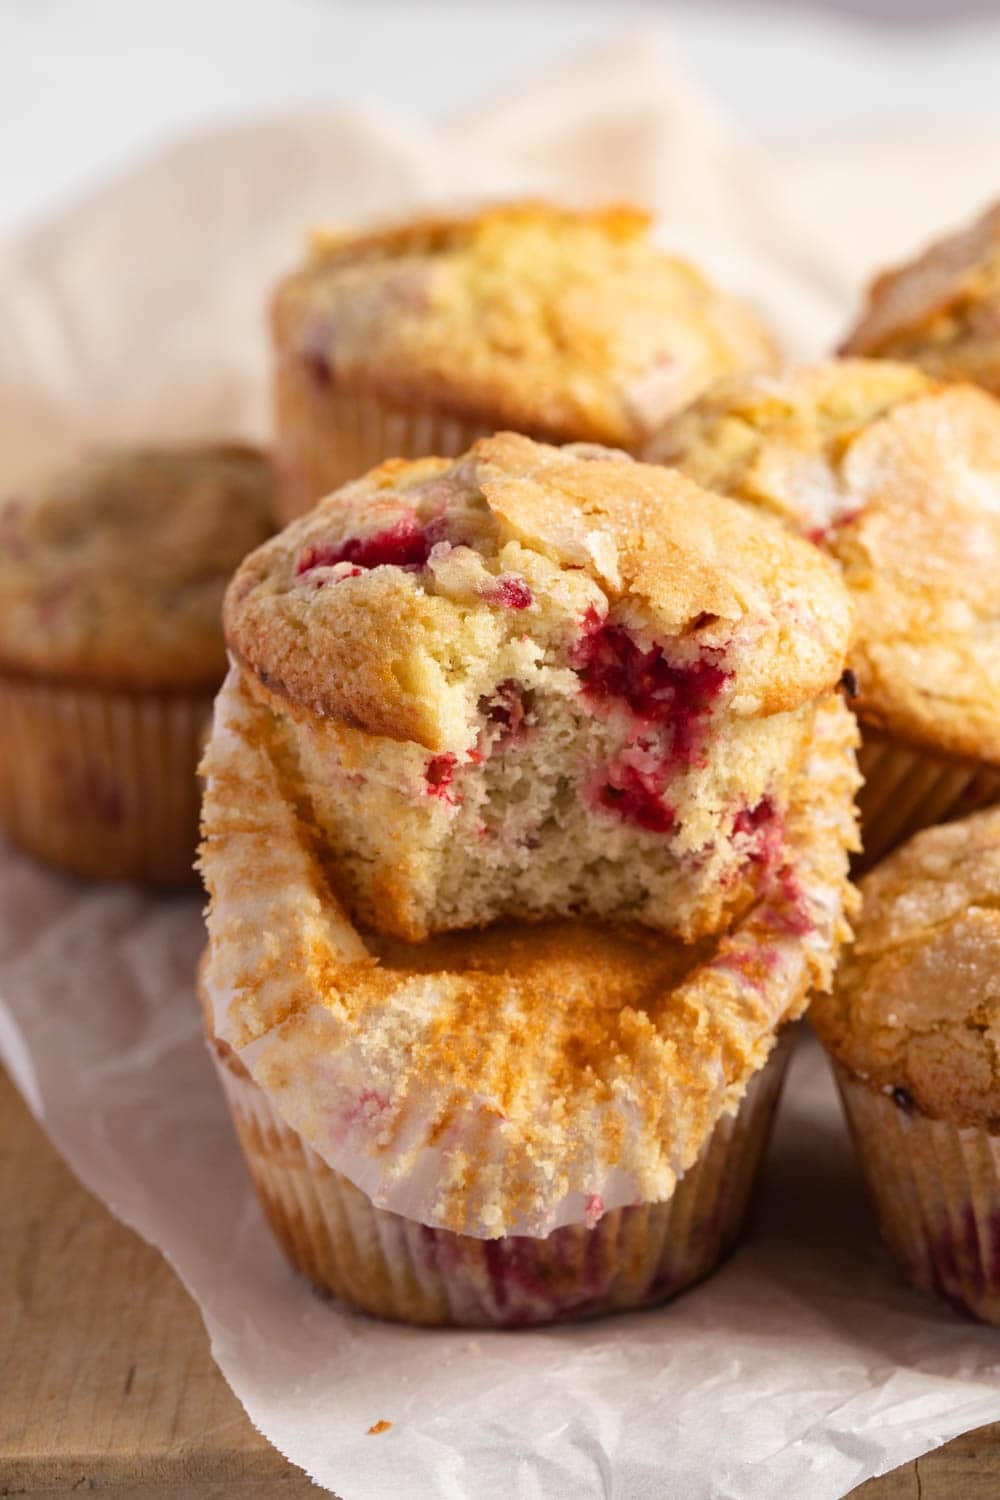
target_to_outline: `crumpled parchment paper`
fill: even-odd
[[[42,1125],[85,1184],[167,1256],[200,1306],[218,1363],[255,1423],[284,1454],[344,1500],[460,1500],[682,1497],[686,1500],[834,1500],[862,1481],[1000,1415],[1000,1337],[920,1299],[901,1284],[872,1225],[822,1055],[809,1043],[796,1056],[752,1238],[711,1281],[660,1310],[574,1327],[512,1333],[428,1332],[375,1323],[319,1299],[288,1270],[257,1209],[201,1037],[192,977],[204,936],[197,899],[154,899],[122,887],[89,889],[44,871],[0,845],[0,1053]],[[998,146],[982,129],[958,139],[936,195],[926,173],[927,134],[864,142],[809,154],[799,145],[768,161],[698,97],[656,38],[636,38],[535,82],[478,117],[433,131],[347,109],[229,128],[180,145],[0,255],[0,486],[93,441],[266,432],[266,348],[261,311],[269,283],[298,257],[306,226],[394,212],[402,206],[508,193],[546,192],[581,200],[636,196],[659,212],[664,238],[761,303],[796,354],[822,351],[845,325],[864,270],[899,252],[892,201],[917,237],[979,206]]]

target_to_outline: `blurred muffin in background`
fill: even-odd
[[[841,353],[909,361],[944,380],[968,380],[1000,395],[1000,201],[970,225],[938,241],[912,261],[878,275],[869,286],[866,305],[858,323],[842,346]]]
[[[1000,1013],[1000,808],[991,808],[965,820],[923,831],[862,881],[863,908],[853,948],[839,970],[832,993],[817,996],[809,1015],[829,1051],[863,1170],[888,1243],[914,1283],[976,1317],[1000,1325],[1000,1085],[996,1057]]]
[[[273,531],[273,489],[268,459],[251,447],[223,445],[114,453],[87,459],[0,502],[0,822],[16,844],[43,860],[82,876],[177,885],[191,881],[198,815],[197,762],[200,738],[226,663],[220,608],[225,587],[238,562]]]
[[[681,469],[700,484],[779,516],[839,562],[856,607],[857,633],[848,675],[863,733],[860,766],[866,781],[859,798],[865,859],[869,864],[920,828],[1000,800],[1000,403],[972,385],[942,385],[914,367],[886,361],[845,360],[723,383],[671,423],[650,446],[646,456]]]
[[[480,436],[509,428],[548,442],[591,441],[635,451],[656,427],[722,375],[770,366],[776,355],[771,337],[751,311],[709,284],[691,265],[656,248],[646,213],[628,206],[578,212],[536,202],[497,206],[467,218],[418,219],[362,234],[316,233],[309,264],[279,285],[274,301],[276,467],[281,519],[287,521],[311,508],[319,498],[389,457],[455,456]]]

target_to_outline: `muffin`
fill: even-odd
[[[935,243],[913,261],[877,276],[869,287],[866,309],[842,348],[842,353],[912,362],[940,379],[973,382],[1000,396],[1000,202],[967,227]]]
[[[977,1317],[1000,1324],[1000,1074],[996,1063],[1000,1032],[1000,808],[990,808],[964,820],[921,832],[862,881],[863,906],[854,947],[839,970],[833,994],[818,998],[810,1014],[815,1028],[830,1053],[861,1162],[887,1241],[913,1282]]]
[[[857,609],[857,634],[848,677],[863,730],[862,841],[870,863],[920,828],[997,801],[1000,789],[1000,405],[973,386],[943,386],[915,368],[890,362],[850,360],[725,383],[671,423],[651,446],[648,457],[677,466],[698,482],[781,518],[838,560]]]
[[[209,949],[202,975],[208,1030],[235,1122],[263,1205],[292,1263],[322,1287],[367,1312],[416,1323],[515,1325],[586,1316],[659,1301],[708,1273],[739,1232],[776,1099],[785,1055],[774,1035],[801,1014],[811,990],[827,983],[845,924],[847,849],[853,841],[854,720],[836,695],[824,702],[788,808],[782,868],[759,903],[722,935],[688,946],[644,928],[571,921],[497,926],[406,943],[354,925],[336,892],[337,866],[310,810],[287,783],[286,752],[269,709],[235,676],[220,698],[207,755],[202,868],[210,894]]]
[[[273,302],[276,452],[280,513],[285,522],[308,510],[320,497],[391,456],[459,455],[478,437],[508,427],[550,442],[593,441],[634,450],[654,428],[724,374],[772,365],[775,351],[770,336],[751,312],[707,283],[693,267],[654,246],[647,214],[626,206],[579,213],[538,202],[493,207],[471,217],[414,220],[363,234],[316,234],[309,264],[280,284]]]
[[[335,863],[344,900],[356,921],[412,943],[437,933],[500,921],[579,916],[644,924],[691,941],[728,925],[783,868],[789,800],[823,703],[842,673],[851,625],[849,600],[836,568],[808,544],[681,478],[596,446],[556,448],[500,433],[459,458],[390,462],[335,494],[245,560],[227,593],[224,624],[236,671],[220,702],[252,700],[260,709],[290,797],[304,806]]]
[[[264,456],[246,447],[215,447],[114,453],[86,460],[0,503],[0,822],[15,842],[30,853],[77,875],[108,879],[133,878],[169,886],[192,881],[198,822],[197,759],[212,700],[226,667],[220,610],[225,586],[238,561],[273,531],[271,474]]]

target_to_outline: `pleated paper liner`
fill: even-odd
[[[277,378],[275,464],[278,489],[276,504],[282,526],[312,508],[322,497],[389,458],[452,457],[463,453],[479,438],[494,430],[459,414],[415,410],[396,406],[369,391],[350,391],[331,384],[328,389],[318,374],[292,357],[280,362]]]
[[[201,736],[211,711],[211,693],[124,693],[93,687],[71,687],[0,675],[0,823],[16,845],[43,861],[75,875],[99,879],[132,879],[171,889],[194,884],[193,861],[197,842],[200,795],[196,775]]]
[[[836,1077],[866,1182],[888,1245],[916,1288],[942,1298],[958,1310],[990,1323],[1000,1324],[1000,1138],[981,1128],[961,1128],[930,1118],[896,1097],[869,1085],[835,1062]]]
[[[365,1194],[325,1163],[280,1117],[229,1047],[215,1043],[217,1068],[253,1181],[272,1228],[292,1264],[318,1287],[373,1315],[416,1324],[509,1327],[576,1319],[660,1303],[707,1276],[739,1239],[768,1140],[792,1044],[786,1034],[749,1087],[736,1116],[720,1119],[696,1164],[683,1177],[670,1201],[609,1210],[591,1227],[581,1224],[564,1227],[541,1239],[513,1236],[489,1241],[429,1227],[375,1207]]]
[[[863,853],[859,869],[869,868],[921,829],[969,814],[1000,800],[1000,771],[990,767],[964,764],[908,748],[865,728],[858,764],[865,781],[858,797]]]

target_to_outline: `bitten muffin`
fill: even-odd
[[[857,638],[850,660],[863,736],[862,840],[869,863],[920,827],[976,809],[1000,795],[1000,403],[973,386],[943,386],[909,365],[853,360],[791,370],[781,375],[724,383],[668,426],[648,451],[651,458],[677,466],[698,482],[785,519],[838,561],[857,610]]]
[[[310,263],[281,284],[273,301],[276,451],[281,515],[286,521],[308,510],[320,497],[387,458],[461,454],[478,437],[508,427],[550,442],[593,441],[635,450],[655,427],[722,375],[774,363],[772,338],[749,310],[713,287],[689,264],[658,249],[649,237],[649,216],[631,207],[579,212],[537,203],[498,206],[467,218],[418,219],[364,234],[316,234]]]
[[[722,927],[781,866],[788,795],[814,729],[817,704],[839,681],[850,632],[850,606],[837,570],[812,547],[679,477],[596,447],[558,449],[504,433],[481,441],[462,459],[387,463],[331,497],[245,561],[228,590],[224,620],[239,682],[263,709],[289,785],[334,853],[349,911],[367,925],[409,940],[507,918],[534,919],[573,914],[640,922],[690,940]]]
[[[841,349],[842,353],[914,362],[939,379],[972,381],[1000,395],[1000,206],[998,202],[972,224],[935,243],[913,261],[879,275],[872,282],[861,318]]]
[[[978,1317],[1000,1324],[1000,808],[989,809],[964,820],[922,832],[862,881],[863,906],[854,946],[838,973],[833,994],[818,998],[810,1014],[816,1031],[831,1053],[861,1162],[888,1242],[917,1286],[940,1295]]]
[[[211,898],[203,994],[220,1073],[263,1205],[294,1264],[322,1286],[372,1313],[422,1323],[520,1324],[581,1316],[660,1300],[707,1273],[738,1232],[777,1094],[783,1061],[774,1033],[801,1013],[811,989],[827,984],[845,925],[847,851],[854,839],[854,720],[836,696],[824,702],[787,811],[781,871],[762,900],[725,935],[688,947],[644,929],[570,922],[497,927],[406,944],[354,927],[334,891],[338,867],[306,804],[288,787],[285,755],[268,710],[236,676],[220,696],[207,756],[202,867]]]
[[[202,448],[128,451],[88,459],[0,503],[0,820],[16,844],[73,874],[103,878],[136,878],[169,885],[191,881],[197,833],[199,742],[226,665],[220,611],[225,586],[238,561],[272,532],[272,486],[268,463],[257,451],[235,445]]]

